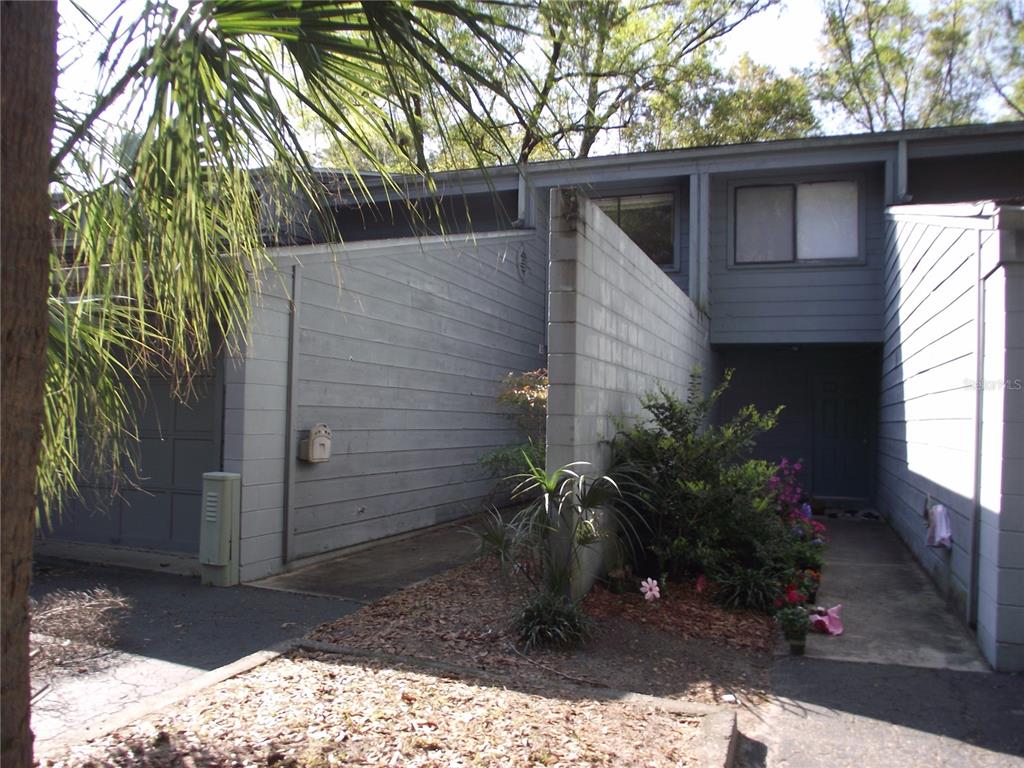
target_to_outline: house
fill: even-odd
[[[806,484],[818,498],[873,506],[899,532],[962,618],[974,627],[985,657],[998,669],[1024,670],[1024,149],[1024,123],[1004,123],[610,156],[439,175],[434,195],[409,187],[418,214],[384,204],[385,189],[369,180],[382,205],[370,208],[339,193],[331,201],[346,243],[323,243],[299,216],[283,217],[278,234],[295,244],[277,248],[244,348],[220,361],[193,403],[175,404],[156,380],[142,420],[141,481],[101,514],[108,491],[93,487],[83,510],[69,516],[52,538],[195,554],[197,547],[202,472],[221,470],[241,473],[240,574],[248,582],[349,546],[476,513],[493,482],[479,466],[480,455],[517,437],[495,401],[504,372],[549,367],[548,459],[552,468],[573,460],[605,461],[614,418],[638,413],[640,395],[658,384],[682,389],[696,364],[712,382],[728,367],[736,372],[722,407],[786,405],[779,427],[757,446],[762,457],[803,457]],[[938,503],[950,510],[952,548],[926,547],[926,509]],[[332,430],[328,462],[300,461],[299,442],[319,423]]]

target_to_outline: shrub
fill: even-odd
[[[731,381],[731,369],[717,388],[705,396],[699,374],[692,375],[685,401],[663,389],[642,399],[651,421],[620,430],[613,443],[615,462],[641,468],[646,487],[629,489],[646,501],[648,527],[643,531],[637,571],[663,573],[677,580],[704,574],[714,582],[716,597],[725,605],[770,610],[784,586],[805,569],[820,570],[824,526],[812,520],[797,477],[802,465],[784,459],[777,465],[749,458],[757,437],[775,426],[782,407],[763,413],[750,404],[719,425],[708,424],[708,417]]]
[[[548,392],[548,369],[542,368],[533,371],[518,373],[508,373],[504,380],[504,387],[497,399],[498,403],[512,408],[510,416],[513,420],[534,443],[543,445],[545,436]]]
[[[523,606],[515,621],[520,640],[527,651],[539,646],[560,647],[570,647],[580,644],[590,636],[591,622],[579,603],[571,600],[568,596],[547,591],[539,591],[529,598]]]
[[[531,466],[544,466],[546,445],[545,441],[548,386],[547,369],[519,373],[508,372],[503,381],[503,387],[496,401],[507,409],[506,416],[514,422],[525,434],[527,441],[498,448],[484,455],[479,461],[493,476],[504,478],[498,490],[510,490],[508,478],[528,472]]]
[[[643,399],[643,406],[652,420],[618,432],[613,445],[616,462],[645,467],[649,486],[638,494],[646,498],[649,535],[644,538],[640,571],[667,572],[671,578],[680,579],[705,573],[715,580],[743,587],[729,594],[744,595],[758,591],[749,589],[757,578],[775,580],[775,563],[767,556],[765,544],[785,535],[784,527],[772,508],[775,502],[767,487],[774,470],[768,463],[749,459],[756,437],[774,426],[781,408],[762,414],[753,406],[744,407],[729,421],[718,426],[707,425],[708,415],[729,384],[732,372],[727,370],[723,383],[705,397],[699,374],[693,374],[685,401],[664,389]]]

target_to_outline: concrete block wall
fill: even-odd
[[[682,394],[696,365],[709,370],[708,320],[680,288],[631,241],[600,209],[575,189],[555,189],[550,192],[549,289],[549,406],[547,422],[547,463],[549,472],[572,461],[592,462],[594,473],[606,469],[615,418],[629,419],[641,415],[640,397],[661,385]]]
[[[302,264],[295,375],[293,440],[299,441],[314,424],[326,423],[333,431],[332,457],[324,464],[295,463],[290,524],[293,558],[302,558],[478,513],[496,481],[478,463],[483,454],[523,439],[496,401],[505,374],[544,366],[546,266],[544,244],[531,229],[477,235],[377,241],[281,250],[277,255]]]
[[[985,278],[985,318],[981,448],[980,507],[981,515],[979,561],[978,641],[986,657],[998,670],[1024,671],[1024,262],[1009,260],[1014,257],[1005,250],[1000,254],[1002,263]],[[1005,241],[997,245],[1011,246]]]

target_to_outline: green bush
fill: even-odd
[[[566,648],[580,644],[589,637],[591,630],[591,622],[579,603],[572,600],[567,595],[546,591],[539,591],[526,601],[516,619],[515,624],[519,634],[519,638],[527,652],[538,646]]]
[[[719,425],[708,424],[710,414],[731,380],[731,369],[717,388],[705,396],[699,374],[693,374],[685,401],[663,389],[644,398],[643,405],[651,420],[620,431],[613,443],[615,462],[641,468],[647,487],[633,490],[645,500],[647,527],[640,529],[642,543],[637,573],[665,573],[677,580],[704,574],[715,584],[717,598],[727,605],[769,610],[794,571],[804,568],[820,568],[820,548],[797,536],[787,506],[781,503],[776,465],[749,458],[757,437],[775,426],[782,407],[763,413],[750,404]]]

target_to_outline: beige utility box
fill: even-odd
[[[202,583],[218,586],[232,586],[239,583],[239,556],[241,485],[241,477],[238,473],[211,472],[203,474],[203,487],[201,499],[201,519],[199,557]]]

